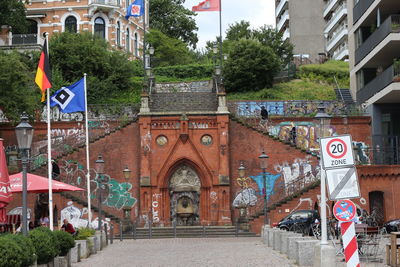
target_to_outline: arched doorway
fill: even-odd
[[[198,225],[200,222],[200,214],[199,210],[200,206],[200,196],[201,184],[200,179],[196,171],[187,164],[182,164],[173,172],[169,181],[170,205],[170,214],[171,222],[177,225]]]

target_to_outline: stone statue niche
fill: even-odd
[[[199,205],[200,193],[201,185],[200,180],[197,174],[193,169],[186,165],[182,165],[172,174],[169,185],[170,198],[171,212],[171,221],[177,225],[186,226],[199,225],[200,222],[199,217]]]

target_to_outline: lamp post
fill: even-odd
[[[125,205],[125,202],[124,204],[123,209],[124,212],[124,216],[123,221],[124,221],[123,225],[127,225],[128,229],[130,224],[130,219],[131,207]],[[131,177],[131,170],[126,166],[124,170],[123,171],[124,178],[126,182],[127,183],[128,183]]]
[[[17,125],[15,130],[19,149],[20,149],[22,156],[23,181],[22,188],[23,186],[22,201],[22,232],[25,237],[28,233],[27,210],[27,164],[29,160],[29,151],[31,147],[34,129],[28,122],[28,115],[24,112],[21,116],[21,122]]]
[[[320,245],[328,245],[327,236],[327,225],[326,202],[326,190],[325,171],[323,170],[321,157],[319,162],[320,166],[320,175],[321,197],[320,209],[321,211],[321,240]],[[318,111],[314,118],[316,124],[318,128],[318,139],[324,137],[325,127],[329,126],[330,122],[331,116],[326,113],[324,104],[320,103],[318,107]],[[320,150],[321,151],[321,147]]]
[[[258,157],[260,161],[260,168],[262,169],[263,175],[263,186],[264,190],[263,194],[264,202],[264,224],[268,224],[267,211],[267,177],[266,175],[267,161],[269,157],[266,155],[264,151],[262,151],[262,154]]]
[[[101,155],[99,155],[98,158],[95,163],[95,167],[97,174],[97,181],[99,190],[98,195],[98,229],[101,233],[102,227],[101,219],[102,215],[102,194],[104,170],[104,165],[105,163]]]
[[[151,45],[148,50],[149,53],[145,55],[146,62],[145,63],[145,67],[146,73],[145,73],[148,79],[148,86],[151,94],[151,89],[154,84],[155,80],[152,70],[152,58],[155,52],[155,50],[153,46]]]

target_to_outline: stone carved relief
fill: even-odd
[[[197,174],[193,169],[186,165],[183,165],[177,169],[171,177],[169,187],[170,191],[171,218],[172,222],[178,225],[195,225],[199,224],[199,204],[201,183],[199,178]]]

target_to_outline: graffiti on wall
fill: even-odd
[[[263,195],[264,192],[266,192],[266,198],[269,199],[269,198],[273,193],[274,195],[275,182],[281,177],[281,173],[276,174],[272,174],[267,172],[265,173],[266,181],[266,189],[265,191],[264,184],[264,178],[263,173],[259,173],[258,175],[254,176],[250,176],[250,177],[257,185],[259,190],[257,192],[258,195]]]
[[[154,193],[152,196],[152,210],[153,222],[156,223],[160,222],[159,209],[160,204],[159,202],[161,198],[161,194],[157,193]]]

